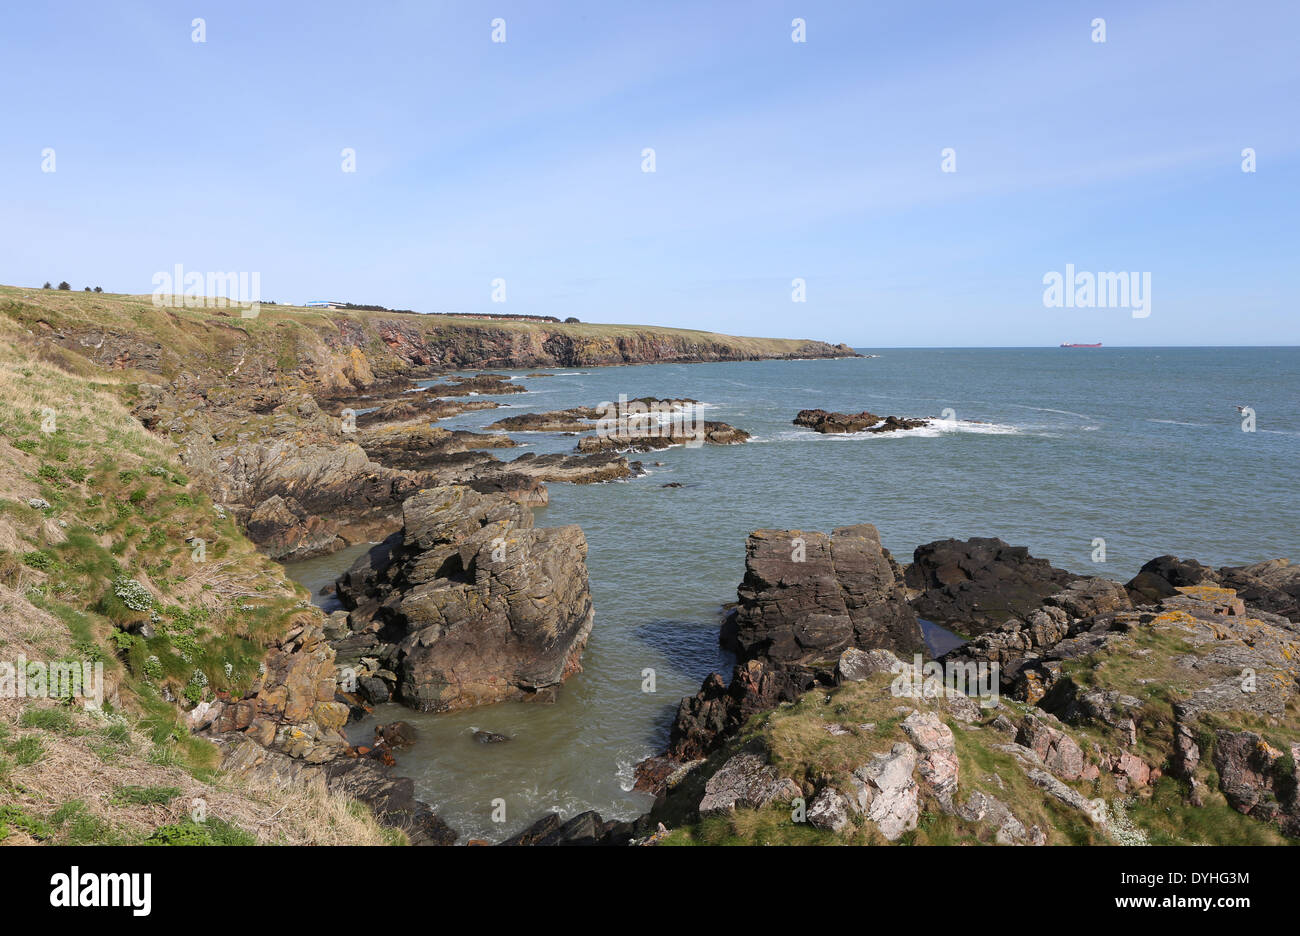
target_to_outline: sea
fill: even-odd
[[[556,704],[501,704],[448,714],[420,714],[393,704],[348,727],[353,743],[369,743],[376,722],[409,720],[420,733],[416,746],[398,754],[397,772],[414,778],[418,793],[466,840],[501,841],[552,810],[566,817],[591,808],[609,818],[631,818],[649,808],[649,798],[632,789],[634,763],[663,749],[677,704],[715,670],[729,677],[733,661],[718,645],[720,615],[743,577],[746,538],[755,528],[822,530],[869,521],[898,561],[909,563],[914,547],[943,538],[998,537],[1070,571],[1125,581],[1156,555],[1172,554],[1220,567],[1300,554],[1300,348],[860,349],[863,358],[548,369],[544,372],[503,370],[529,392],[496,397],[503,407],[438,421],[445,428],[480,430],[498,417],[648,396],[696,399],[704,419],[727,422],[752,434],[747,445],[672,448],[639,456],[647,472],[634,480],[591,485],[549,484],[550,504],[535,511],[536,525],[580,524],[586,536],[595,621],[580,673],[567,680]],[[791,423],[806,408],[935,419],[928,428],[879,434],[822,435]],[[366,548],[357,545],[341,553],[289,565],[288,572],[316,593]],[[496,451],[497,456],[573,451],[575,438],[553,433],[515,433],[521,448]],[[506,735],[505,743],[483,744],[473,739],[479,729]]]

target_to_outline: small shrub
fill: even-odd
[[[47,553],[41,550],[35,550],[24,553],[23,562],[30,567],[42,571],[48,571],[54,566],[55,562],[54,558]]]
[[[154,605],[154,598],[139,581],[121,576],[114,581],[113,594],[127,607],[135,611],[146,611],[152,609]]]

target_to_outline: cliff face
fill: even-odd
[[[321,389],[353,390],[425,369],[576,367],[647,363],[848,357],[856,356],[851,347],[812,340],[737,337],[702,331],[645,326],[486,320],[414,314],[309,309],[263,304],[255,317],[243,318],[241,309],[156,307],[148,297],[66,293],[0,287],[0,311],[34,333],[102,367],[139,370],[182,380],[211,376],[234,377],[247,386],[289,381]]]

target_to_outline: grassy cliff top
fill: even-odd
[[[43,321],[56,328],[92,323],[102,328],[168,340],[178,337],[200,338],[215,326],[234,327],[254,338],[296,325],[320,332],[364,328],[380,322],[413,329],[430,338],[468,332],[488,332],[521,335],[561,336],[581,342],[611,341],[633,335],[670,340],[683,346],[729,349],[735,359],[746,359],[824,354],[847,349],[818,340],[735,336],[701,330],[630,324],[573,323],[478,318],[450,315],[312,308],[280,304],[262,304],[256,318],[244,318],[242,308],[155,306],[152,296],[0,286],[0,311],[28,325]]]

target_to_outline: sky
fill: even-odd
[[[944,346],[1300,344],[1300,3],[1095,0],[848,2],[609,2],[142,2],[7,4],[0,14],[0,283],[36,286],[48,281],[147,295],[163,270],[258,273],[262,300],[332,299],[429,312],[500,312],[697,328],[744,335],[822,339],[862,347]],[[1069,266],[1080,273],[1131,272],[1151,279],[1145,317],[1126,307],[1048,306],[1044,278]],[[1242,172],[1245,149],[1254,150],[1255,172]]]

